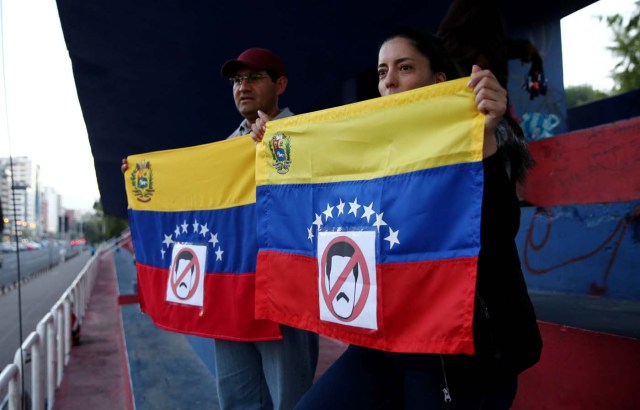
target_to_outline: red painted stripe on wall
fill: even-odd
[[[525,410],[562,409],[567,410],[636,409],[640,408],[640,390],[637,385],[640,378],[640,340],[636,339],[595,332],[549,323],[539,322],[544,345],[540,362],[523,373],[519,379],[518,393],[513,406],[513,410]]]
[[[640,198],[640,121],[640,117],[602,126],[578,131],[528,144],[537,163],[529,174],[521,191],[521,196],[527,201],[537,206],[548,206],[631,201]]]

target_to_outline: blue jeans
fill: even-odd
[[[322,409],[347,409],[351,410],[392,409],[436,409],[463,410],[476,409],[505,410],[510,408],[515,397],[517,386],[517,375],[492,380],[488,377],[477,379],[475,375],[483,374],[484,366],[478,366],[473,359],[446,357],[444,368],[440,355],[386,353],[381,351],[351,345],[322,376],[302,398],[296,407],[297,410]],[[447,385],[452,400],[446,404],[443,389]],[[469,380],[465,379],[468,370],[475,376]],[[446,365],[447,359],[452,359],[448,370]],[[445,372],[448,380],[444,380]]]
[[[268,408],[272,405],[275,410],[292,409],[312,384],[318,357],[318,335],[313,333],[281,325],[283,340],[258,342],[243,342],[220,340],[214,340],[216,379],[220,406],[223,410],[232,409],[252,410]]]

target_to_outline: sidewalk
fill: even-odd
[[[127,251],[122,250],[102,258],[96,283],[81,332],[80,344],[72,348],[71,358],[62,383],[56,394],[55,409],[73,410],[78,409],[102,410],[123,409],[219,409],[212,362],[205,363],[201,358],[211,357],[212,341],[208,339],[191,337],[157,328],[147,315],[140,312],[135,296],[133,259]],[[519,410],[565,408],[569,409],[640,408],[640,394],[635,385],[640,375],[640,340],[632,334],[622,336],[579,329],[564,325],[539,321],[545,345],[540,363],[523,373],[519,381],[519,389],[513,408]],[[611,323],[616,316],[620,330],[637,330],[637,310],[629,308],[628,303],[619,304],[599,300],[578,305],[586,314],[575,316],[582,320],[598,318],[603,314]],[[316,380],[346,348],[345,344],[321,336]],[[544,317],[575,298],[564,295],[533,295],[537,308]],[[559,316],[566,320],[567,310],[566,305]],[[630,326],[621,326],[628,321]]]
[[[146,314],[141,313],[135,297],[135,268],[132,256],[123,249],[104,256],[100,262],[98,275],[81,331],[80,344],[73,347],[69,364],[65,370],[63,381],[56,393],[55,409],[65,410],[162,409],[219,409],[212,363],[204,363],[195,350],[213,348],[209,339],[189,337],[157,328]],[[344,343],[321,337],[319,358],[316,378],[323,373],[346,348]]]
[[[127,373],[123,365],[124,352],[119,311],[117,304],[117,290],[115,283],[113,258],[109,255],[104,255],[99,261],[99,271],[87,311],[81,329],[80,344],[73,347],[69,363],[65,370],[63,380],[56,393],[54,409],[73,410],[83,410],[87,409],[98,410],[132,409],[130,386]]]

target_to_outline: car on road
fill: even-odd
[[[37,242],[33,241],[26,241],[25,244],[26,250],[34,250],[41,249],[42,247],[42,245]]]
[[[0,242],[0,252],[5,253],[11,252],[15,252],[16,251],[16,247],[15,243],[11,242]]]

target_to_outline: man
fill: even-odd
[[[218,339],[214,340],[216,376],[219,401],[222,409],[263,409],[270,401],[275,409],[292,409],[312,383],[318,356],[318,335],[313,333],[281,325],[282,340],[249,342],[222,340]],[[233,96],[237,109],[244,119],[229,138],[249,134],[252,126],[260,115],[275,119],[294,115],[288,108],[280,109],[278,101],[286,89],[288,80],[284,66],[280,58],[270,50],[262,48],[250,48],[239,55],[237,59],[227,61],[222,67],[221,74],[232,82]]]
[[[280,110],[278,102],[279,98],[284,92],[288,84],[288,80],[284,66],[280,58],[270,50],[262,48],[250,48],[243,52],[237,59],[226,61],[221,70],[221,74],[232,82],[233,90],[233,96],[237,109],[244,119],[238,127],[229,137],[230,138],[251,133],[251,127],[259,116],[258,111],[273,119],[284,118],[294,114],[287,108]]]

